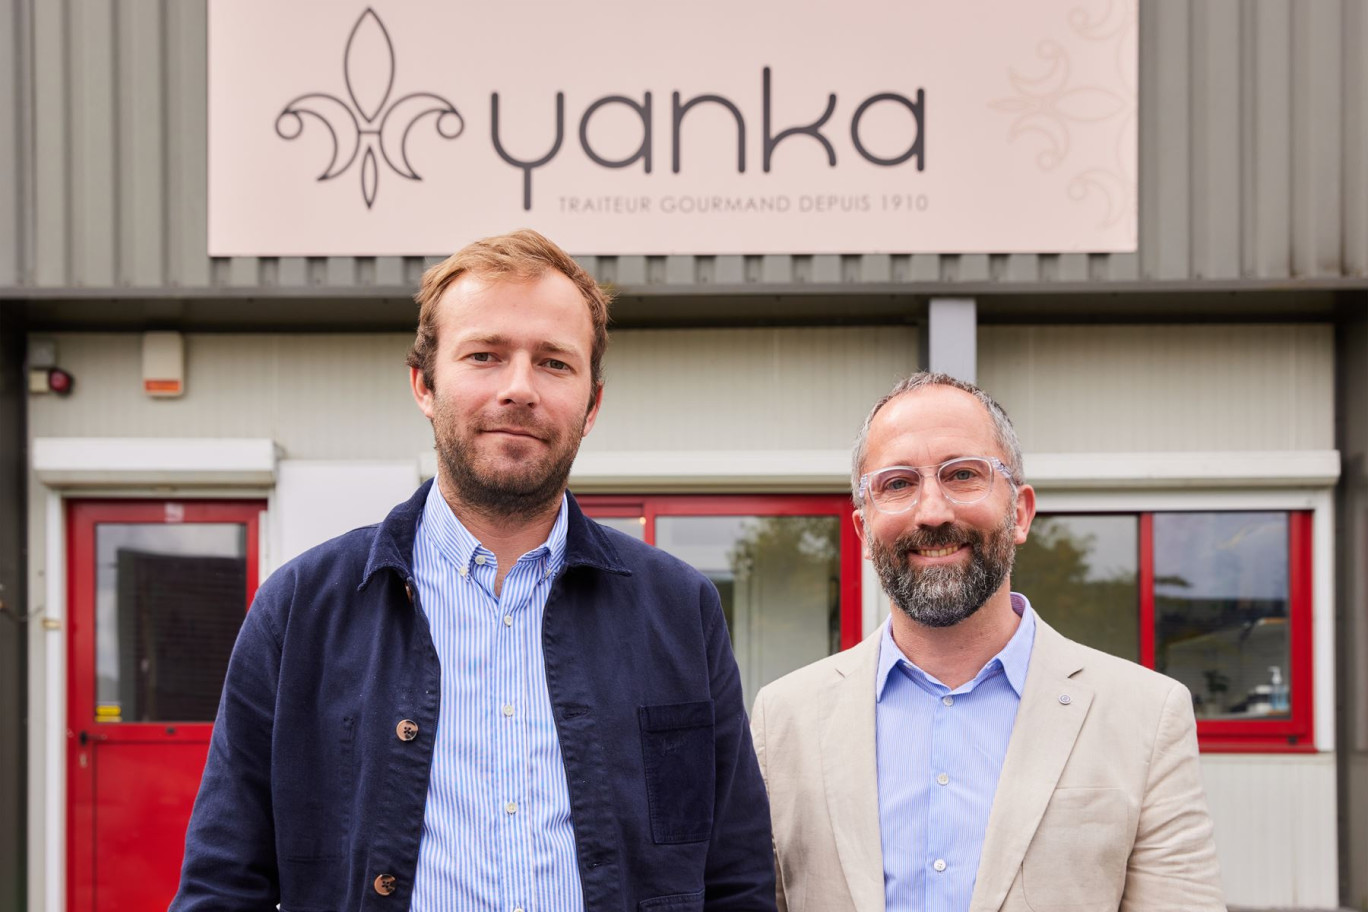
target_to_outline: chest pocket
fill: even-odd
[[[714,709],[712,700],[686,703],[644,706],[639,708],[644,767],[653,841],[658,845],[705,841],[711,836],[715,795]]]
[[[1110,912],[1119,906],[1134,830],[1130,805],[1120,788],[1061,788],[1054,793],[1023,860],[1022,885],[1027,905],[1037,912],[1093,912]]]

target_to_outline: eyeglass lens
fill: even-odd
[[[937,479],[944,496],[957,503],[968,504],[976,502],[986,497],[991,487],[993,467],[987,460],[978,458],[964,458],[948,462],[938,468]],[[877,507],[894,511],[907,509],[916,503],[921,493],[922,473],[912,467],[892,467],[872,473],[869,477],[869,494]]]

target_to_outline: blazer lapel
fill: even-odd
[[[1072,678],[1083,666],[1079,649],[1043,622],[1037,614],[1035,638],[1029,669],[985,834],[978,873],[970,906],[971,912],[997,912],[1006,897],[1074,745],[1093,697],[1092,688]]]
[[[820,739],[823,774],[828,810],[838,854],[855,910],[883,912],[885,900],[878,803],[874,697],[881,628],[847,652],[837,664],[839,679],[825,691],[825,720]]]

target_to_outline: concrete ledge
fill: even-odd
[[[67,487],[109,485],[196,485],[269,486],[274,484],[277,456],[274,441],[267,439],[226,438],[36,438],[32,446],[32,465],[37,478],[49,487]]]

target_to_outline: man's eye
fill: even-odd
[[[569,365],[562,361],[554,359],[548,359],[545,363],[547,367],[557,371],[568,370]]]
[[[977,473],[972,470],[964,468],[954,470],[950,477],[951,480],[964,482],[972,480],[977,477]]]
[[[915,487],[916,483],[914,479],[908,476],[897,476],[887,480],[884,486],[884,490],[888,492],[895,492],[904,491]]]
[[[493,356],[492,353],[486,352],[477,352],[467,356],[472,360],[481,363],[486,363],[493,360]]]

